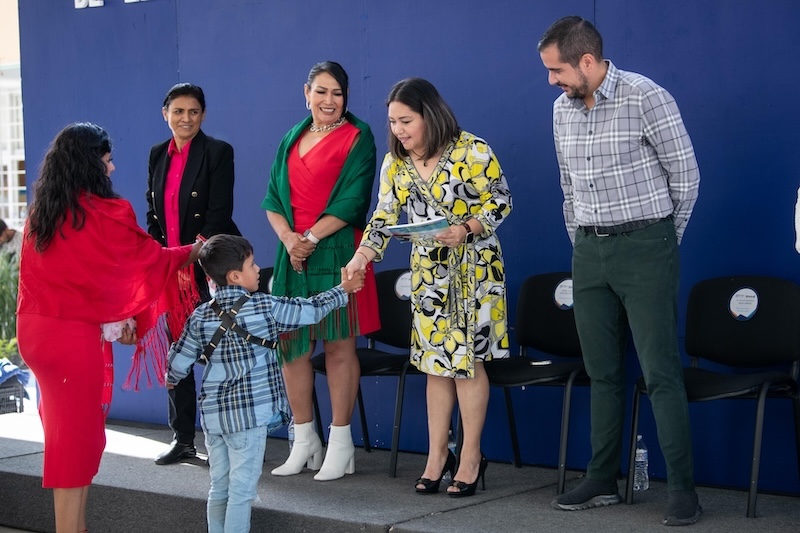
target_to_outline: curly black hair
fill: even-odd
[[[45,251],[58,231],[63,235],[60,228],[70,217],[73,229],[81,229],[85,221],[85,212],[79,202],[81,195],[90,194],[103,198],[119,198],[118,194],[114,192],[111,180],[106,174],[106,166],[102,159],[104,155],[111,152],[112,146],[107,132],[99,126],[91,123],[73,123],[64,128],[56,137],[51,144],[41,166],[39,176],[34,185],[34,198],[29,210],[29,238],[34,239],[37,252]]]

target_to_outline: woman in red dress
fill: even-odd
[[[200,244],[165,249],[138,226],[131,204],[114,193],[110,177],[115,168],[111,160],[111,143],[105,130],[91,123],[75,123],[61,131],[51,145],[42,166],[26,226],[20,261],[17,334],[20,352],[38,381],[40,397],[39,410],[44,430],[44,454],[43,487],[53,489],[57,533],[86,532],[86,504],[89,484],[97,473],[105,443],[105,417],[111,398],[113,363],[111,345],[103,339],[101,325],[137,316],[139,339],[151,339],[143,318],[159,306],[153,305],[164,294],[179,294],[177,270],[195,261]],[[137,341],[137,333],[126,326],[120,341],[131,344]]]
[[[267,195],[262,204],[272,228],[280,239],[275,262],[272,293],[281,296],[310,296],[328,290],[339,283],[341,267],[347,264],[361,238],[370,202],[376,167],[376,152],[373,135],[368,125],[347,111],[348,77],[342,66],[334,62],[322,62],[313,66],[304,87],[306,105],[311,114],[291,129],[282,139],[273,165]],[[312,396],[314,376],[310,359],[317,339],[323,341],[332,412],[328,449],[322,466],[314,479],[322,481],[337,479],[354,472],[354,447],[350,430],[350,422],[360,379],[360,368],[356,353],[356,337],[380,329],[377,307],[377,295],[373,273],[369,269],[363,288],[348,306],[332,313],[317,325],[303,328],[282,338],[279,354],[295,426],[295,439],[291,454],[285,463],[272,471],[272,475],[285,476],[300,473],[306,463],[313,469],[320,469],[322,445],[312,426]]]

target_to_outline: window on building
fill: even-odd
[[[27,215],[27,206],[22,104],[20,70],[18,66],[0,66],[0,216],[11,228],[21,228]]]

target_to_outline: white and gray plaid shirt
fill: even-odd
[[[617,69],[609,60],[605,80],[594,93],[595,105],[588,110],[582,98],[570,98],[564,93],[555,101],[553,111],[553,130],[564,200],[563,209],[568,234],[573,243],[577,226],[612,226],[634,221],[661,218],[673,215],[679,243],[698,197],[700,176],[692,144],[675,101],[667,91],[642,75]]]

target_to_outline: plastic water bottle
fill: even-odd
[[[449,451],[455,455],[456,455],[457,442],[451,429],[448,432],[448,447]]]
[[[291,452],[294,442],[295,437],[294,424],[293,416],[289,422],[287,429],[287,436],[289,451]]]
[[[456,440],[451,429],[448,434],[448,450],[455,455],[457,446]],[[444,487],[448,486],[452,480],[452,474],[448,471],[442,476],[442,480],[441,482]]]
[[[648,450],[643,440],[641,435],[637,435],[637,439],[635,452],[634,471],[634,476],[633,487],[634,491],[643,491],[649,489],[649,476],[648,472],[649,468],[648,455]]]

